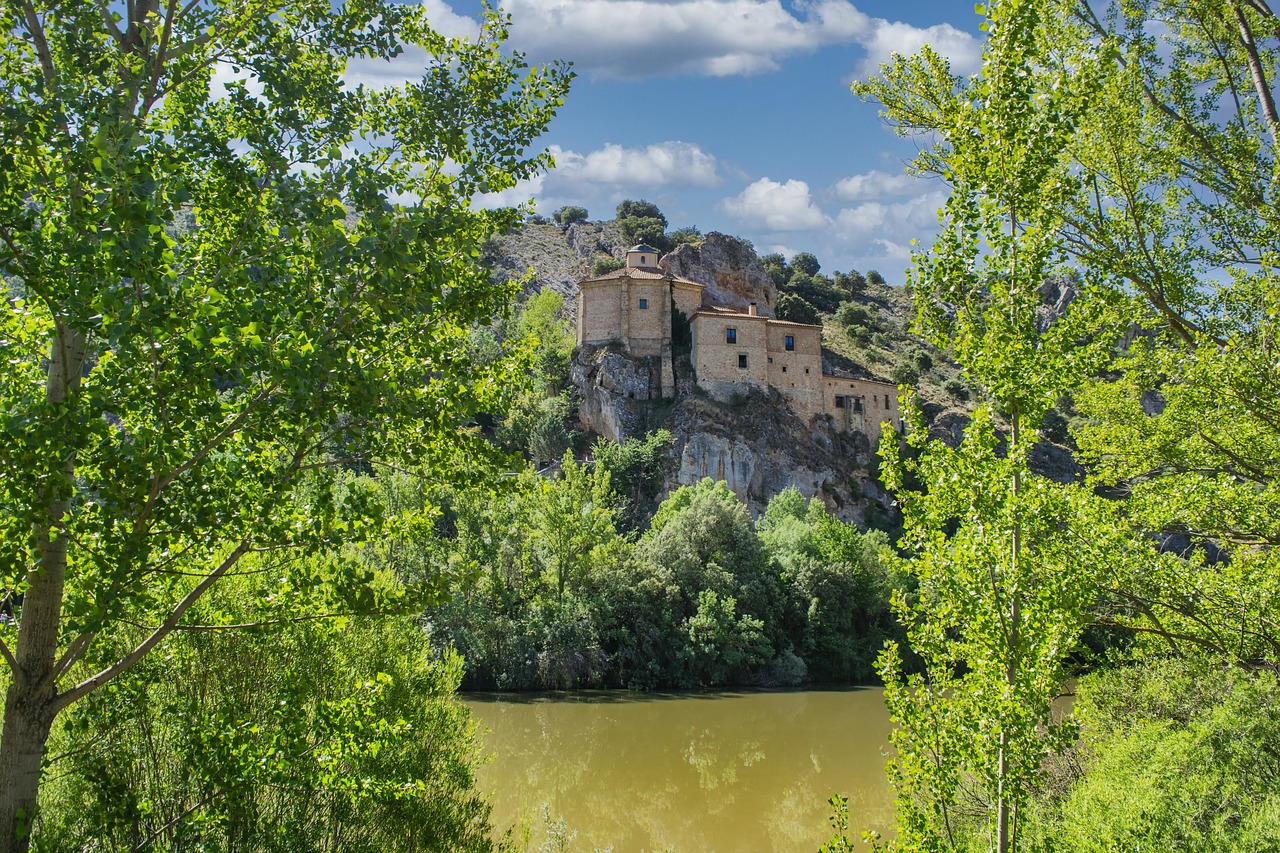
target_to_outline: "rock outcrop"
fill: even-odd
[[[761,315],[773,317],[777,299],[776,287],[750,246],[736,238],[716,232],[709,232],[700,243],[681,245],[661,259],[660,266],[673,274],[704,285],[704,303],[744,312],[755,302]]]
[[[869,489],[871,452],[865,436],[835,432],[822,420],[810,428],[789,411],[779,394],[754,391],[737,403],[726,406],[697,395],[678,400],[665,424],[674,437],[671,453],[674,468],[666,489],[695,484],[705,477],[723,481],[743,500],[754,515],[762,512],[771,498],[791,485],[807,497],[819,497],[833,513],[845,520],[865,524],[868,496],[876,491],[873,485]]]
[[[540,291],[547,288],[564,295],[566,308],[575,313],[579,280],[588,272],[593,259],[605,255],[621,258],[625,252],[616,223],[612,221],[575,223],[566,230],[554,225],[526,224],[518,230],[498,238],[487,254],[495,275],[504,280],[521,279],[533,268],[534,276],[527,290]]]
[[[643,430],[645,402],[661,396],[661,359],[657,357],[633,357],[614,348],[580,349],[571,365],[570,380],[580,393],[579,421],[582,428],[618,443]]]

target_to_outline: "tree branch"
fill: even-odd
[[[1268,86],[1265,74],[1252,33],[1239,3],[1233,3],[1232,7],[1247,57],[1250,70],[1265,122],[1271,137],[1273,145],[1280,141],[1280,119],[1274,98]]]
[[[252,547],[248,540],[242,540],[238,546],[212,571],[206,576],[177,604],[163,623],[132,651],[117,662],[56,697],[51,704],[51,710],[56,713],[103,685],[135,664],[177,627],[183,615]]]
[[[0,637],[0,650],[11,671],[14,682],[21,686],[25,686],[27,682],[25,670],[20,666],[14,654],[7,643]]]

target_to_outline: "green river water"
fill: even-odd
[[[885,830],[892,820],[891,796],[884,774],[890,724],[880,689],[662,695],[596,692],[541,696],[465,696],[466,704],[486,729],[485,748],[493,757],[478,775],[481,787],[492,792],[494,824],[500,831],[523,824],[531,830],[529,850],[537,850],[547,837],[542,808],[576,834],[569,850],[658,851],[815,851],[830,835],[827,800],[835,792],[850,798],[851,828]]]

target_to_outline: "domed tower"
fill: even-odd
[[[645,244],[639,244],[626,251],[626,267],[631,268],[658,268],[659,250]]]

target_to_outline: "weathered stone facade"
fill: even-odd
[[[580,346],[621,345],[631,356],[659,358],[661,380],[655,389],[663,397],[675,396],[675,377],[671,361],[672,303],[689,318],[692,341],[691,359],[697,384],[716,399],[727,400],[753,387],[763,391],[777,389],[802,419],[812,424],[815,418],[826,416],[836,428],[866,434],[873,444],[879,439],[884,421],[896,432],[901,430],[896,385],[822,372],[821,326],[782,321],[761,314],[756,303],[749,304],[745,313],[707,303],[705,286],[658,268],[658,252],[643,244],[628,251],[625,268],[581,281],[578,311],[578,342]]]
[[[626,252],[626,266],[612,272],[582,280],[579,285],[577,342],[580,346],[603,346],[619,343],[629,355],[639,357],[657,357],[660,361],[659,396],[672,397],[675,393],[675,375],[671,355],[672,331],[672,304],[692,306],[701,304],[702,285],[678,278],[657,267],[658,252],[649,246],[638,245]]]

